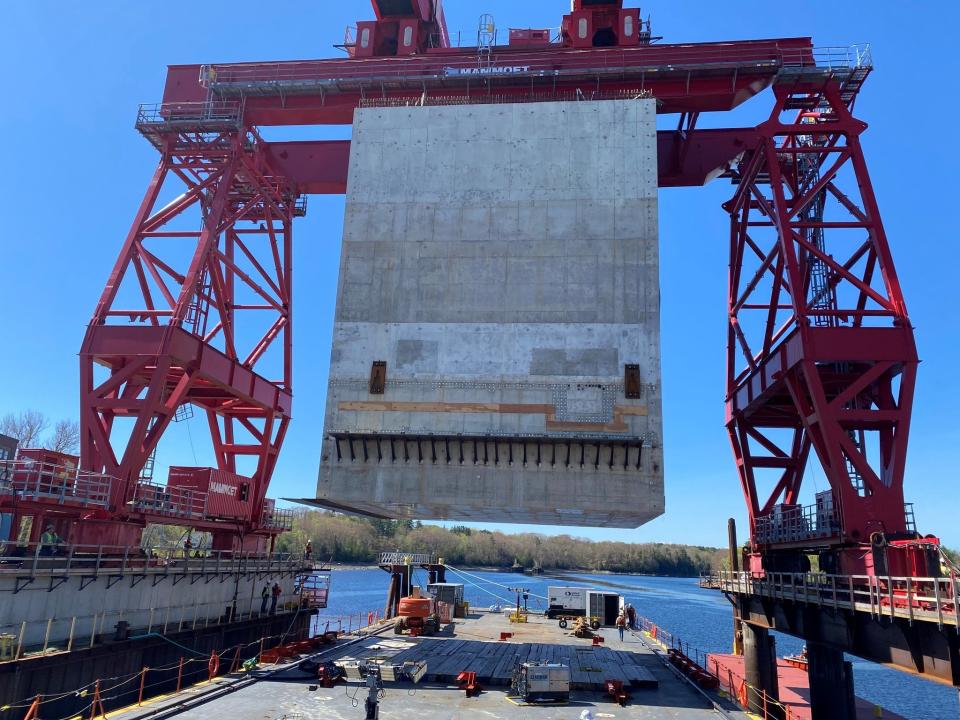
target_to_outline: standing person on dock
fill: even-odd
[[[260,613],[261,615],[266,614],[267,608],[267,603],[270,596],[270,589],[267,584],[264,584],[261,593],[261,604]]]
[[[629,602],[626,606],[626,611],[627,623],[628,627],[632,630],[637,630],[636,617],[636,610]]]
[[[624,633],[626,624],[626,620],[623,615],[618,615],[616,621],[616,625],[619,632],[620,641],[624,641]]]
[[[308,540],[305,547],[304,556],[305,560],[309,561],[312,557],[312,552],[313,550],[312,545],[312,541]]]
[[[278,601],[281,594],[281,589],[278,583],[274,583],[271,593],[272,597],[271,601],[270,616],[275,614]]]
[[[56,555],[59,551],[59,546],[62,542],[62,540],[55,531],[53,524],[48,524],[41,536],[41,554],[49,556]]]

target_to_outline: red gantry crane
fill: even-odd
[[[859,139],[867,126],[853,114],[857,96],[872,67],[866,48],[816,49],[809,38],[678,44],[659,42],[637,8],[624,8],[621,1],[575,0],[558,34],[542,29],[511,29],[504,45],[486,15],[473,46],[453,46],[439,0],[372,0],[375,18],[348,30],[342,59],[170,66],[162,103],[141,108],[135,125],[161,156],[87,330],[81,350],[81,476],[102,478],[109,496],[71,530],[78,541],[134,542],[144,522],[173,518],[155,509],[188,505],[193,492],[215,493],[214,484],[184,480],[212,471],[180,469],[162,487],[141,477],[168,425],[188,406],[205,412],[219,472],[250,507],[232,526],[198,507],[195,520],[214,529],[218,549],[258,546],[276,530],[273,510],[264,498],[292,415],[292,232],[308,194],[345,192],[350,141],[264,142],[258,126],[349,124],[357,107],[656,98],[658,114],[677,116],[676,129],[658,133],[659,186],[698,186],[720,177],[733,183],[733,196],[724,208],[730,217],[727,425],[749,514],[753,571],[803,570],[808,553],[819,553],[821,568],[847,573],[931,574],[937,540],[920,540],[904,502],[903,479],[917,361],[913,333]],[[700,113],[729,111],[768,89],[774,101],[768,120],[753,128],[697,129]],[[810,508],[799,505],[801,486],[812,450],[831,485]]]

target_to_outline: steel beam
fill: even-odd
[[[717,177],[726,176],[744,154],[757,148],[760,139],[755,127],[683,131],[658,131],[658,178],[660,187],[701,187]],[[346,194],[351,142],[347,140],[331,141],[299,141],[266,143],[271,165],[303,194]]]
[[[960,637],[954,628],[929,622],[911,622],[907,619],[873,615],[866,612],[850,612],[759,596],[735,594],[734,598],[746,623],[786,633],[802,639],[809,643],[819,643],[831,648],[949,685],[960,686]]]
[[[554,45],[543,48],[495,47],[491,68],[478,75],[477,48],[435,48],[422,55],[327,60],[170,66],[162,102],[176,104],[205,102],[210,98],[243,98],[246,122],[257,125],[350,124],[355,107],[417,104],[425,101],[453,103],[623,98],[649,93],[657,98],[660,113],[722,111],[731,109],[770,86],[781,69],[815,66],[811,38],[778,39],[688,44],[657,44],[634,47],[575,49]]]

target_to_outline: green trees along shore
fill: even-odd
[[[592,541],[567,535],[547,536],[531,533],[510,534],[457,526],[447,528],[410,521],[378,520],[339,515],[320,511],[304,511],[296,515],[293,531],[280,536],[277,547],[281,551],[301,552],[308,540],[312,542],[314,559],[348,563],[374,563],[379,552],[392,551],[435,554],[454,566],[510,567],[516,563],[528,568],[537,564],[545,570],[580,570],[675,576],[693,576],[721,568],[727,553],[722,549],[669,544]]]

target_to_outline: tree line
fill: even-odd
[[[346,563],[374,563],[380,552],[393,551],[436,554],[449,564],[478,567],[508,567],[518,564],[528,568],[537,564],[545,570],[580,570],[675,576],[692,576],[721,569],[727,551],[715,548],[659,543],[633,543],[606,541],[592,541],[567,535],[547,536],[534,533],[509,534],[497,531],[479,530],[464,526],[442,527],[418,522],[368,519],[320,511],[301,511],[296,514],[293,530],[280,536],[277,550],[300,552],[310,540],[315,559]]]
[[[50,425],[50,420],[41,412],[32,408],[16,413],[8,413],[0,418],[0,433],[17,440],[19,448],[41,448],[58,452],[76,455],[79,451],[80,430],[78,421],[70,419],[64,419],[54,422],[50,434],[43,436]]]

